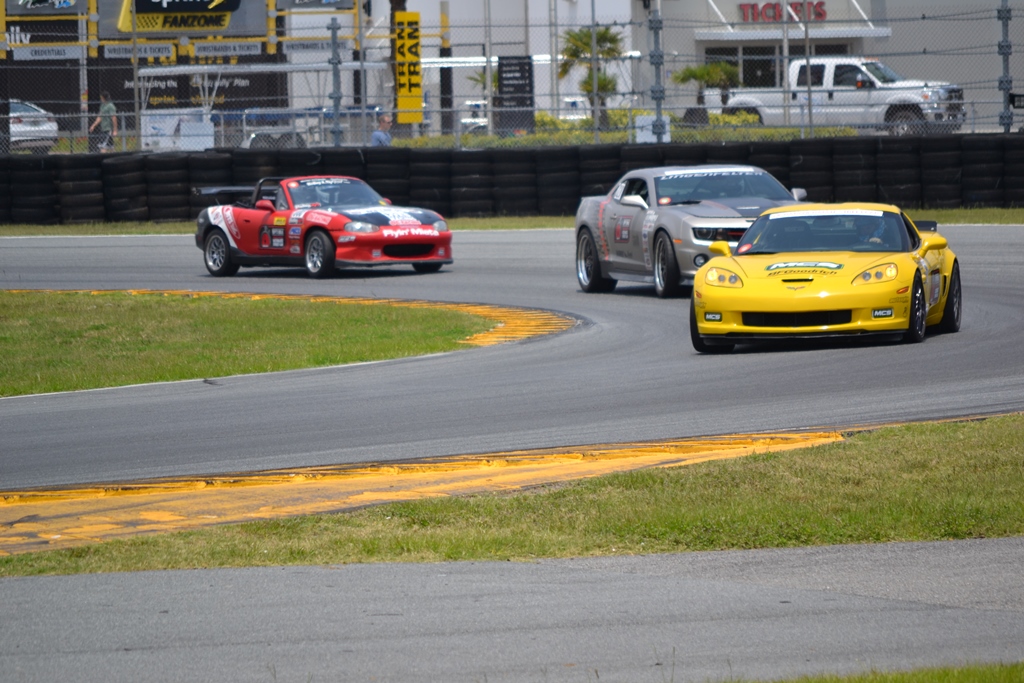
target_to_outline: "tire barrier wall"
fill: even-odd
[[[196,188],[227,185],[252,185],[261,177],[327,174],[360,176],[395,204],[423,206],[447,216],[538,215],[574,215],[581,196],[606,193],[625,171],[646,166],[743,163],[763,167],[788,187],[804,187],[811,201],[878,201],[910,208],[1004,207],[1024,206],[1024,134],[910,137],[866,137],[718,144],[612,145],[524,149],[444,150],[400,148],[346,148],[269,150],[215,149],[202,152],[107,155],[0,156],[0,222],[35,224],[77,223],[103,221],[179,221],[191,219],[215,199],[194,194]]]

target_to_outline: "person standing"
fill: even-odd
[[[98,115],[90,127],[88,132],[93,133],[98,126],[101,131],[98,140],[98,148],[101,153],[106,153],[112,151],[114,146],[113,139],[118,134],[117,113],[115,105],[111,100],[109,92],[103,91],[100,96],[101,102]]]
[[[392,123],[392,117],[388,114],[381,114],[378,119],[378,129],[373,132],[371,138],[371,146],[391,146],[391,134],[389,133]]]

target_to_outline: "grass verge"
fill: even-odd
[[[834,675],[809,676],[788,680],[792,683],[1016,683],[1024,679],[1024,663],[1008,664],[972,665],[961,667],[932,668],[906,672],[872,672],[864,674],[842,676]],[[735,683],[743,683],[741,678]]]
[[[67,236],[153,234],[195,234],[195,222],[95,223],[45,226],[16,224],[0,224],[0,237],[19,236]],[[978,208],[974,209],[925,209],[907,210],[913,219],[938,220],[940,225],[959,224],[1024,224],[1024,208]],[[471,230],[525,229],[550,228],[571,228],[574,224],[574,216],[498,216],[492,217],[473,218],[469,217],[447,219],[452,231]]]
[[[435,353],[460,348],[459,341],[493,326],[495,322],[462,312],[427,308],[408,308],[384,304],[340,305],[332,301],[229,298],[190,295],[164,296],[111,292],[94,294],[0,291],[0,396],[53,392],[335,365]]]
[[[220,527],[0,558],[0,576],[126,571],[161,569],[411,561],[504,560],[782,547],[1017,536],[1024,532],[1024,414],[969,422],[907,425],[852,435],[845,443],[676,468],[642,470],[521,493],[433,499],[371,507],[352,513],[309,516]]]

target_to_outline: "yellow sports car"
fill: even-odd
[[[748,229],[732,251],[726,241],[712,243],[710,250],[715,255],[696,274],[690,309],[691,343],[701,353],[731,351],[736,344],[779,339],[884,335],[915,343],[923,341],[927,326],[937,326],[944,332],[956,332],[960,329],[962,294],[958,260],[933,221],[914,222],[896,206],[866,203],[791,205],[765,211]]]

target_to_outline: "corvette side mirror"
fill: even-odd
[[[930,251],[939,250],[947,248],[948,244],[947,240],[942,236],[938,234],[931,234],[926,236],[922,236],[922,243],[919,252],[923,255]]]
[[[711,243],[708,248],[712,254],[728,257],[731,257],[731,250],[727,241],[720,240]]]
[[[261,210],[274,212],[275,208],[274,204],[272,201],[265,199],[261,199],[256,202],[255,208]]]

